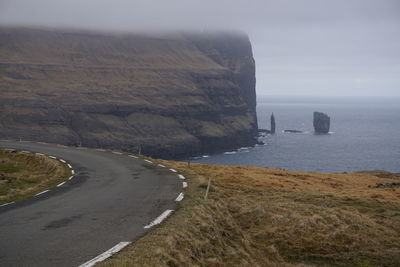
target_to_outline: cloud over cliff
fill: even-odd
[[[250,1],[238,0],[199,1],[189,0],[171,0],[167,1],[143,0],[34,0],[0,0],[0,24],[82,28],[125,31],[173,30],[236,29],[248,32],[251,37],[257,62],[258,92],[274,94],[365,95],[399,95],[400,79],[397,74],[400,70],[400,53],[398,49],[400,42],[400,0],[338,0],[334,1],[308,0],[299,1],[291,0],[254,0]]]

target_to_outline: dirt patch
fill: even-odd
[[[76,220],[78,220],[83,216],[81,215],[76,215],[74,216],[73,216],[57,220],[51,222],[46,225],[42,230],[50,230],[59,228],[64,227]]]

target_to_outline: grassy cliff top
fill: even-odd
[[[6,63],[55,65],[64,66],[68,65],[105,68],[116,66],[143,69],[194,69],[198,70],[207,69],[220,69],[222,68],[193,47],[183,33],[161,34],[116,34],[75,31],[0,27],[0,37],[3,43],[0,48],[1,62]]]

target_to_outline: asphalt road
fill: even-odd
[[[176,198],[182,190],[182,182],[177,178],[177,174],[153,164],[137,159],[122,155],[88,149],[70,148],[26,142],[10,142],[0,141],[0,148],[11,148],[38,152],[62,158],[72,165],[76,173],[75,177],[60,187],[55,188],[44,194],[0,208],[0,266],[77,266],[97,256],[122,241],[130,241],[136,239],[145,233],[144,227],[167,209],[174,209]]]

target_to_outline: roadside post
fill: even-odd
[[[209,178],[206,191],[204,198],[204,200],[207,200],[209,191],[211,184],[211,178]]]

